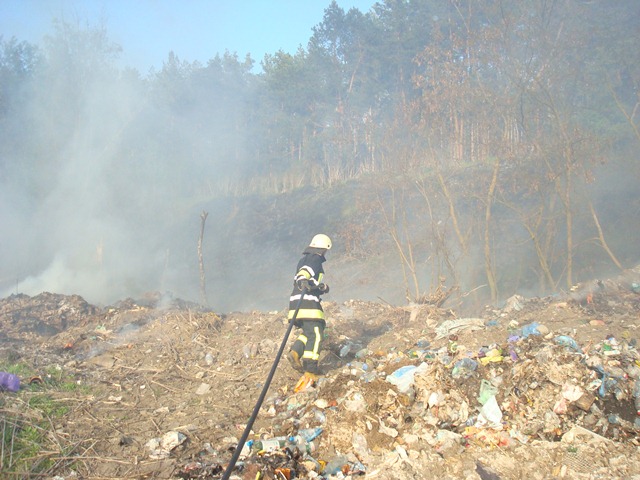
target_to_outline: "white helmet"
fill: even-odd
[[[331,239],[327,235],[321,234],[316,234],[312,239],[308,247],[330,250],[332,245]]]

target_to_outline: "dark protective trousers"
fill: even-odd
[[[319,366],[318,364],[326,322],[317,320],[300,320],[302,331],[293,345],[291,349],[296,352],[301,360],[305,372],[311,373],[315,375],[320,375]]]

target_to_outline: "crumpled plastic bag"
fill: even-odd
[[[161,459],[168,458],[172,450],[186,440],[186,435],[176,431],[171,431],[166,433],[160,438],[153,438],[146,443],[145,446],[150,452],[150,458],[155,459]]]
[[[484,319],[478,318],[460,318],[462,319],[448,320],[443,322],[435,328],[436,334],[436,339],[440,339],[449,336],[450,334],[465,330],[473,331],[485,328]]]
[[[6,372],[0,372],[0,391],[6,390],[12,392],[17,392],[20,388],[20,381],[19,377],[13,374]]]
[[[386,381],[396,386],[401,393],[408,393],[410,389],[414,384],[415,374],[424,372],[430,366],[425,362],[424,362],[418,366],[410,365],[404,366],[398,369],[386,377]]]
[[[503,429],[502,420],[503,415],[498,404],[495,396],[491,396],[483,406],[477,419],[475,426],[479,428],[490,428],[498,430]]]

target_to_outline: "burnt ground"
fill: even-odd
[[[581,285],[568,295],[540,298],[513,297],[502,309],[488,307],[474,317],[459,318],[454,311],[426,304],[401,307],[361,301],[324,302],[329,324],[322,361],[325,375],[313,389],[296,394],[291,390],[300,376],[281,360],[249,439],[289,436],[305,428],[322,427],[306,459],[290,450],[242,456],[232,478],[301,478],[453,479],[572,478],[640,478],[639,440],[632,390],[640,369],[637,341],[640,337],[640,295],[629,285],[640,273],[637,268],[623,277]],[[23,378],[20,392],[0,392],[4,442],[2,457],[6,478],[106,479],[179,478],[220,478],[249,419],[287,328],[284,312],[235,312],[223,316],[182,301],[153,294],[104,308],[89,305],[80,297],[44,293],[37,296],[15,295],[0,301],[0,365],[26,365],[36,379]],[[10,464],[7,424],[24,429],[34,412],[29,399],[45,392],[65,408],[64,414],[51,417],[46,439],[33,456],[32,469]],[[499,411],[481,410],[480,388],[491,385]],[[466,376],[457,362],[472,357],[478,367]],[[416,367],[413,378],[399,375],[400,367]],[[48,462],[45,472],[34,473],[45,458]],[[61,379],[70,380],[71,388],[59,389]],[[172,437],[175,443],[157,444]]]

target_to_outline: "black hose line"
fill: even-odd
[[[252,414],[239,441],[231,459],[220,480],[228,480],[235,465],[241,453],[243,447],[247,439],[261,407],[270,385],[281,357],[286,346],[290,333],[292,330],[300,308],[305,292],[303,291],[298,302],[293,316],[289,323],[288,328],[283,339],[276,357],[265,383],[262,391],[255,406]]]

